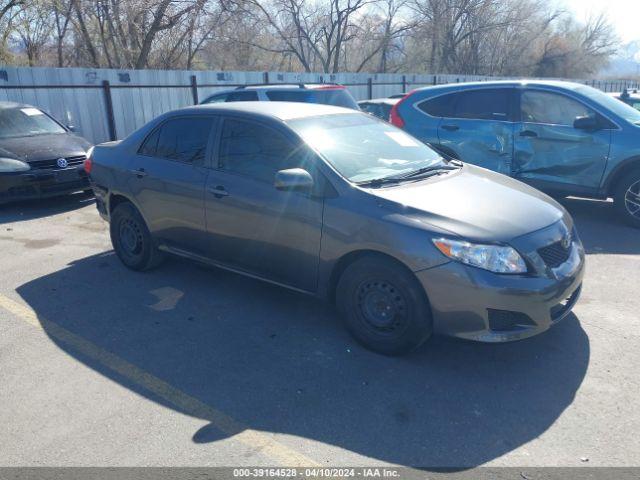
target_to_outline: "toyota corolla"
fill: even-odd
[[[96,146],[85,165],[96,194],[99,212],[109,223],[114,250],[126,267],[142,271],[158,265],[167,253],[202,262],[334,301],[354,337],[368,348],[386,354],[400,354],[417,347],[436,332],[479,341],[498,342],[521,339],[545,331],[567,315],[579,297],[584,267],[584,251],[570,215],[550,197],[516,180],[472,165],[446,160],[407,133],[369,115],[338,107],[279,102],[249,102],[191,107],[162,115],[122,141]]]

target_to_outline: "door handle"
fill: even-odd
[[[459,126],[457,125],[452,124],[448,124],[446,125],[442,125],[441,128],[442,128],[449,131],[455,131],[459,130]]]
[[[141,178],[147,175],[147,173],[144,168],[141,168],[137,169],[133,169],[129,172],[135,175],[139,178]]]
[[[227,197],[229,194],[228,190],[227,192],[224,186],[218,185],[218,186],[210,188],[209,189],[210,193],[211,193],[217,198]]]
[[[518,134],[522,137],[532,137],[530,138],[538,137],[538,135],[536,132],[529,130],[526,130],[522,131]]]

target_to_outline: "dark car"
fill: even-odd
[[[623,92],[609,93],[609,95],[623,102],[636,109],[636,110],[640,110],[640,94],[637,89],[632,90],[630,91],[625,89]]]
[[[335,84],[261,84],[240,86],[232,90],[227,90],[215,93],[201,102],[202,104],[245,101],[279,101],[322,104],[338,106],[358,110],[358,105],[347,89],[343,85]]]
[[[612,198],[621,218],[640,229],[640,112],[603,92],[583,84],[560,81],[534,80],[501,81],[461,83],[421,88],[410,93],[393,107],[390,118],[391,122],[448,156],[511,176],[542,190],[559,195],[570,195],[600,199]]]
[[[49,197],[89,189],[88,178],[82,167],[88,150],[92,146],[86,140],[72,133],[71,130],[38,108],[28,105],[9,102],[0,102],[0,203],[18,200]]]
[[[86,163],[102,217],[109,222],[114,251],[126,266],[137,271],[157,266],[166,252],[227,269],[336,302],[349,330],[362,344],[381,353],[398,354],[417,347],[435,331],[467,339],[492,342],[521,339],[546,330],[567,315],[579,296],[584,266],[584,251],[570,215],[556,201],[520,182],[476,166],[446,161],[424,144],[391,125],[366,114],[336,107],[287,103],[249,102],[184,108],[161,116],[121,142],[98,145]]]
[[[397,97],[382,98],[359,101],[358,104],[361,110],[373,115],[386,121],[389,121],[392,108],[403,96]]]

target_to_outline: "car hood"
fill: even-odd
[[[567,215],[563,207],[551,198],[539,191],[509,177],[470,165],[466,165],[459,170],[426,180],[389,187],[368,190],[379,198],[395,203],[394,211],[399,206],[405,209],[404,214],[417,221],[460,236],[468,239],[487,242],[504,242],[551,225]]]
[[[81,137],[67,133],[57,134],[39,135],[24,137],[20,137],[0,139],[0,156],[19,159],[27,162],[53,159],[63,157],[69,157],[85,155],[91,144]]]

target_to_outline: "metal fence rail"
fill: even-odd
[[[0,100],[32,104],[50,113],[66,124],[75,126],[78,133],[94,143],[123,138],[150,120],[167,111],[193,104],[218,91],[248,84],[269,83],[339,83],[347,87],[356,100],[388,96],[424,86],[458,82],[495,80],[508,78],[471,75],[390,74],[345,73],[333,74],[277,72],[233,72],[138,70],[126,71],[105,69],[0,67]],[[608,92],[640,87],[637,81],[574,80]]]

